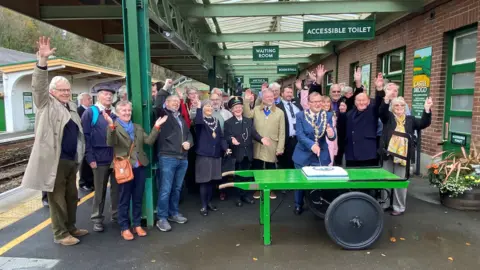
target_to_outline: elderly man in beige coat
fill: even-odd
[[[275,106],[274,101],[274,94],[272,90],[267,89],[262,92],[262,104],[255,106],[253,110],[250,108],[250,104],[253,100],[251,92],[245,92],[244,113],[244,117],[253,118],[255,130],[263,137],[268,137],[272,143],[268,146],[254,141],[254,152],[252,168],[261,170],[266,169],[276,169],[277,156],[282,155],[284,151],[285,137],[285,118],[283,111]],[[253,197],[256,199],[260,199],[260,192],[255,192]],[[276,195],[271,191],[270,196],[271,199],[276,199]]]
[[[67,79],[59,76],[55,77],[48,84],[47,59],[56,51],[50,47],[50,40],[42,36],[37,43],[39,60],[34,70],[32,82],[34,104],[37,108],[35,128],[36,137],[30,158],[22,182],[23,187],[44,191],[48,192],[48,199],[50,206],[50,213],[54,238],[54,242],[64,245],[76,245],[79,241],[78,237],[88,234],[87,230],[75,228],[78,196],[76,184],[76,174],[84,155],[84,137],[81,122],[75,103],[71,102],[71,85]]]

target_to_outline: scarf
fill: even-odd
[[[117,121],[127,133],[131,139],[133,144],[134,141],[134,125],[132,121],[130,121],[127,123],[117,118]],[[138,168],[139,166],[138,156],[137,156],[135,164],[133,164],[132,168]],[[130,151],[130,147],[129,145],[129,149]]]
[[[396,135],[392,135],[388,147],[388,151],[399,155],[402,156],[406,157],[407,155],[408,148],[407,139]],[[403,133],[405,133],[405,120],[406,116],[404,115],[400,117],[395,116],[396,126],[395,131]],[[403,166],[406,166],[406,160],[401,159],[396,157],[394,157],[393,162],[399,164]]]

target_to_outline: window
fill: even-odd
[[[327,95],[329,95],[329,91],[331,86],[333,83],[333,71],[327,71],[324,77],[325,93]]]
[[[399,95],[403,97],[404,85],[405,49],[403,48],[385,54],[381,56],[382,71],[384,78],[388,79],[389,82],[395,83],[399,85]],[[377,74],[372,74],[375,76]]]
[[[444,143],[443,150],[450,151],[459,151],[461,146],[452,143],[450,139],[457,134],[461,134],[466,136],[467,149],[469,146],[472,130],[472,121],[473,99],[475,84],[476,52],[477,54],[477,32],[477,27],[454,32],[448,36],[448,60],[447,67],[446,90],[444,128],[449,122],[448,129],[444,129],[444,138],[448,138]]]

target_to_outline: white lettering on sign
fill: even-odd
[[[263,53],[263,54],[268,53],[272,54],[275,53],[276,53],[276,49],[274,48],[269,48],[265,49],[256,49],[256,52],[260,54]]]
[[[357,33],[368,33],[370,32],[372,27],[350,27],[346,28],[345,27],[341,28],[312,28],[307,30],[307,34],[311,34],[313,35],[320,34],[336,34]]]

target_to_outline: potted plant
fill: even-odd
[[[461,154],[441,152],[434,156],[432,160],[442,155],[447,154],[444,158],[427,166],[430,184],[439,188],[440,200],[442,204],[448,207],[463,210],[480,210],[480,156],[477,152],[472,142],[472,149],[469,155],[466,154],[464,147],[461,148]]]

